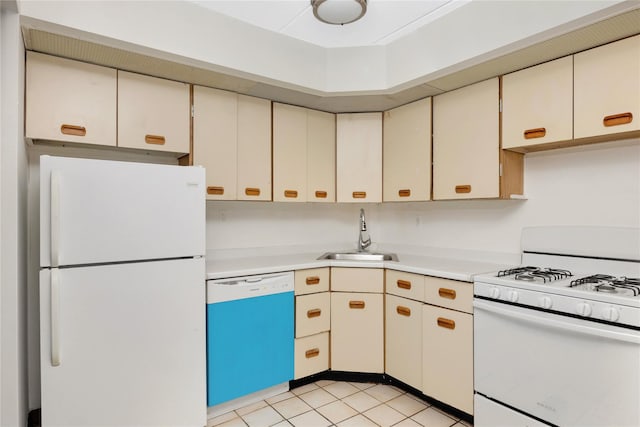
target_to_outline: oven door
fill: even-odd
[[[640,426],[640,332],[635,330],[475,298],[474,303],[474,385],[476,392],[546,422],[562,426]],[[475,416],[476,425],[482,425],[483,414],[476,409]]]

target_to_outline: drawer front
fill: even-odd
[[[329,291],[330,270],[327,266],[326,268],[308,269],[295,271],[295,295],[303,295],[313,293]]]
[[[331,268],[331,291],[381,293],[384,291],[384,269],[357,268]]]
[[[295,339],[294,379],[298,379],[320,372],[324,371],[329,369],[329,331],[318,334],[302,338]]]
[[[473,283],[469,282],[464,282],[427,276],[425,277],[424,302],[469,313],[473,312],[472,304],[473,302]]]
[[[327,292],[301,296],[296,296],[295,313],[296,320],[295,323],[295,336],[298,338],[330,330],[330,294]]]
[[[385,283],[386,293],[419,301],[424,301],[424,288],[425,278],[421,275],[392,270],[385,270],[386,279]]]

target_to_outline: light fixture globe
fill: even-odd
[[[314,16],[319,20],[327,24],[340,25],[348,24],[356,21],[366,14],[367,4],[367,0],[311,0]]]

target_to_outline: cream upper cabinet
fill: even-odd
[[[385,372],[397,379],[417,389],[422,389],[422,303],[420,302],[387,294],[385,298]]]
[[[188,84],[118,70],[118,132],[118,146],[121,147],[180,153],[190,153],[190,97]]]
[[[431,186],[431,98],[426,98],[385,112],[383,116],[383,201],[425,201],[430,200]]]
[[[533,147],[551,143],[569,141],[573,139],[573,57],[569,56],[503,76],[502,87],[502,148],[526,152]]]
[[[264,99],[242,95],[238,95],[238,151],[237,174],[238,200],[271,200],[272,173],[271,162],[271,132],[272,128],[271,101]]]
[[[236,200],[237,196],[237,94],[230,92],[198,86],[194,86],[193,93],[194,116],[193,121],[193,152],[194,164],[205,167],[206,173],[207,199],[230,200]]]
[[[301,202],[310,201],[331,202],[335,201],[335,115],[290,105],[274,103],[273,108],[273,151],[274,201],[288,201]]]
[[[494,78],[433,97],[433,196],[435,200],[442,199],[494,198],[499,197],[500,172],[499,167],[500,150],[499,145],[499,78]]]
[[[116,146],[116,110],[117,88],[117,70],[28,51],[26,59],[26,95],[25,134],[27,138],[111,146]]]
[[[638,35],[574,55],[574,135],[575,139],[640,131],[640,35]]]
[[[336,156],[337,202],[382,202],[382,113],[346,113],[337,115],[336,130]]]

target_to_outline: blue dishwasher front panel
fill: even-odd
[[[219,404],[293,379],[294,375],[294,292],[287,292],[250,298],[207,304],[207,360],[208,376],[207,380],[208,406]]]

